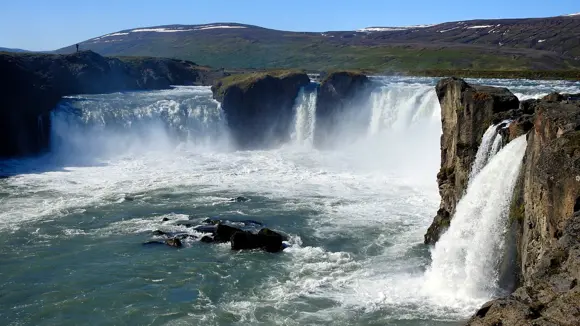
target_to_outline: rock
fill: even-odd
[[[455,78],[447,78],[439,81],[436,87],[436,91],[441,107],[442,126],[443,132],[441,139],[441,168],[437,178],[441,200],[440,208],[424,239],[425,244],[434,244],[448,227],[456,206],[467,186],[470,170],[483,135],[487,128],[494,122],[498,123],[511,117],[519,108],[519,100],[508,89],[466,84],[463,80]]]
[[[122,59],[103,57],[91,51],[83,51],[67,55],[32,53],[0,53],[0,70],[3,78],[0,79],[0,96],[2,100],[0,107],[0,157],[9,157],[36,154],[48,148],[50,139],[50,114],[64,95],[107,93],[133,90],[166,89],[173,85],[208,85],[212,83],[213,73],[206,68],[198,66],[191,62],[179,60],[141,57],[137,58],[126,57]]]
[[[152,232],[153,235],[160,236],[166,235],[167,233],[163,231],[159,230],[156,230]]]
[[[280,241],[288,241],[289,239],[290,238],[286,235],[278,232],[272,231],[273,230],[266,228],[262,228],[264,229],[259,230],[258,235],[264,235],[271,236],[275,236],[280,238]]]
[[[444,79],[436,86],[442,109],[443,134],[441,139],[442,163],[438,178],[442,200],[441,206],[425,238],[426,243],[433,244],[449,224],[454,212],[455,205],[465,190],[468,174],[482,134],[492,121],[497,123],[505,119],[512,119],[509,128],[500,130],[505,143],[520,135],[527,134],[527,146],[522,168],[514,189],[509,215],[510,230],[506,236],[506,248],[513,248],[515,265],[506,265],[511,271],[501,270],[500,279],[505,272],[515,274],[516,288],[513,294],[492,301],[486,304],[469,320],[468,325],[579,325],[580,315],[580,288],[577,283],[580,278],[580,102],[573,95],[553,93],[541,100],[525,101],[515,108],[511,96],[502,89],[483,88],[469,85],[459,79]]]
[[[267,148],[279,145],[288,141],[293,120],[295,100],[301,88],[308,85],[310,81],[306,73],[286,71],[282,72],[252,73],[231,76],[224,78],[213,85],[212,90],[214,98],[220,102],[227,118],[228,124],[232,137],[237,143],[237,147],[241,149]]]
[[[367,76],[361,73],[344,71],[342,72],[334,72],[326,75],[319,88],[316,104],[316,124],[314,138],[314,142],[317,147],[325,147],[332,146],[336,140],[336,133],[340,131],[340,121],[345,118],[345,111],[353,108],[354,104],[358,107],[363,103],[368,100],[370,93],[370,82]],[[361,118],[358,111],[353,111],[353,117],[349,120],[349,124],[356,123],[357,118]],[[362,116],[363,120],[366,117]]]
[[[193,229],[198,232],[203,233],[208,233],[215,234],[217,231],[217,224],[215,225],[211,224],[213,225],[199,225],[194,227]]]
[[[178,238],[171,238],[163,241],[154,240],[143,243],[143,245],[167,245],[171,247],[180,248],[182,247],[182,243],[180,239]]]
[[[264,250],[268,252],[278,252],[283,249],[281,236],[278,234],[253,234],[249,232],[243,231],[238,231],[233,234],[231,238],[231,250],[245,250],[260,249]]]
[[[211,243],[215,241],[213,237],[211,236],[206,236],[208,235],[204,236],[200,239],[200,242],[207,243]]]
[[[169,220],[169,218],[165,217],[163,219],[162,217],[162,222],[170,221]]]
[[[215,237],[214,236],[215,241],[220,242],[226,242],[230,241],[234,233],[239,232],[245,232],[240,229],[223,224],[218,224],[216,228]]]
[[[236,197],[229,200],[232,202],[246,202],[250,200],[249,198],[241,196]]]
[[[178,238],[173,238],[165,240],[165,244],[172,247],[178,248],[182,247],[182,243],[180,239]]]

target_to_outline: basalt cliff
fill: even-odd
[[[436,87],[441,106],[443,134],[441,138],[441,169],[437,177],[441,196],[441,206],[425,237],[425,243],[434,244],[451,223],[456,205],[466,190],[469,174],[484,132],[491,124],[499,124],[497,129],[506,143],[526,133],[527,146],[520,173],[514,191],[506,229],[506,248],[514,248],[514,255],[506,254],[504,259],[512,260],[510,268],[500,270],[500,279],[510,273],[512,282],[504,288],[512,294],[487,303],[469,320],[468,325],[580,325],[580,233],[580,96],[567,94],[551,94],[540,100],[531,100],[520,102],[506,89],[470,85],[459,79],[450,78],[441,80]],[[505,119],[510,121],[509,126],[500,124]]]
[[[104,57],[90,51],[83,51],[74,54],[58,55],[27,53],[0,53],[0,96],[3,100],[0,104],[0,157],[12,157],[39,153],[48,147],[50,127],[50,114],[62,97],[67,95],[105,93],[122,91],[166,89],[173,85],[211,85],[214,79],[223,76],[223,71],[213,71],[206,67],[199,66],[192,62],[180,60],[140,57],[128,57],[116,58]]]

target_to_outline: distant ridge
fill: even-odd
[[[112,56],[155,56],[191,60],[203,65],[230,68],[290,68],[321,69],[337,67],[397,71],[406,71],[420,69],[530,70],[559,70],[580,69],[580,13],[562,16],[543,18],[470,20],[437,24],[396,27],[368,27],[353,31],[303,32],[281,31],[257,26],[228,22],[193,25],[170,25],[134,28],[115,32],[92,38],[80,43],[81,48]],[[61,54],[76,51],[72,45],[56,51]]]

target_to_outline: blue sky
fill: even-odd
[[[0,6],[0,47],[10,47],[34,50],[52,50],[115,31],[137,27],[171,24],[199,24],[217,22],[237,22],[284,30],[307,31],[349,30],[372,26],[400,26],[482,18],[546,17],[580,12],[580,0],[495,0],[477,1],[455,0],[333,0],[296,0],[290,1],[268,0],[162,0],[87,0],[19,0],[3,2]]]

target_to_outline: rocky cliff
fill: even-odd
[[[367,76],[361,73],[355,72],[347,72],[343,71],[330,73],[322,80],[318,92],[316,107],[316,125],[314,137],[315,144],[319,147],[324,147],[330,145],[334,141],[342,141],[337,138],[336,134],[341,126],[339,118],[351,118],[349,123],[353,123],[352,119],[356,119],[356,110],[350,110],[355,114],[351,117],[344,114],[346,109],[351,108],[368,100],[370,92],[370,82]]]
[[[580,287],[578,283],[580,275],[580,98],[553,94],[533,104],[536,112],[533,121],[533,128],[528,134],[528,144],[522,170],[518,184],[519,189],[515,192],[510,215],[511,226],[517,228],[516,243],[518,252],[519,278],[519,287],[508,297],[495,300],[485,304],[470,321],[470,325],[497,325],[499,321],[505,325],[580,325]]]
[[[172,85],[197,85],[210,84],[215,77],[220,76],[222,72],[212,71],[205,67],[198,66],[191,62],[178,60],[153,58],[107,58],[90,51],[86,51],[68,55],[56,55],[24,53],[0,53],[0,70],[3,74],[0,78],[0,96],[3,100],[0,104],[0,157],[7,157],[37,153],[48,146],[50,126],[50,112],[56,105],[62,96],[77,94],[100,93],[134,90],[167,89]]]
[[[425,237],[426,243],[434,243],[450,223],[457,202],[464,193],[471,165],[483,134],[492,122],[496,123],[507,118],[513,120],[509,128],[502,131],[505,143],[527,132],[527,147],[521,171],[514,191],[508,223],[510,232],[506,234],[507,248],[515,247],[514,264],[506,264],[511,270],[500,270],[501,274],[514,274],[515,289],[509,296],[486,303],[469,321],[469,325],[580,325],[580,288],[577,283],[580,278],[580,96],[552,94],[541,100],[532,100],[518,103],[507,90],[469,85],[459,79],[444,79],[436,86],[442,109],[443,134],[441,140],[442,162],[438,178],[442,200],[441,207]]]
[[[299,72],[286,71],[285,72],[252,73],[229,76],[215,83],[212,87],[214,98],[220,102],[224,111],[234,140],[240,149],[248,149],[270,147],[286,142],[289,136],[294,114],[293,109],[296,98],[301,88],[311,84],[307,74]]]
[[[486,130],[492,123],[514,115],[519,107],[519,101],[510,91],[504,88],[498,88],[475,85],[469,85],[461,79],[450,78],[441,80],[436,87],[437,94],[441,105],[441,115],[443,132],[441,138],[441,169],[437,176],[441,201],[440,207],[432,224],[425,235],[425,244],[434,244],[449,225],[457,204],[466,190],[469,174],[483,135]]]

